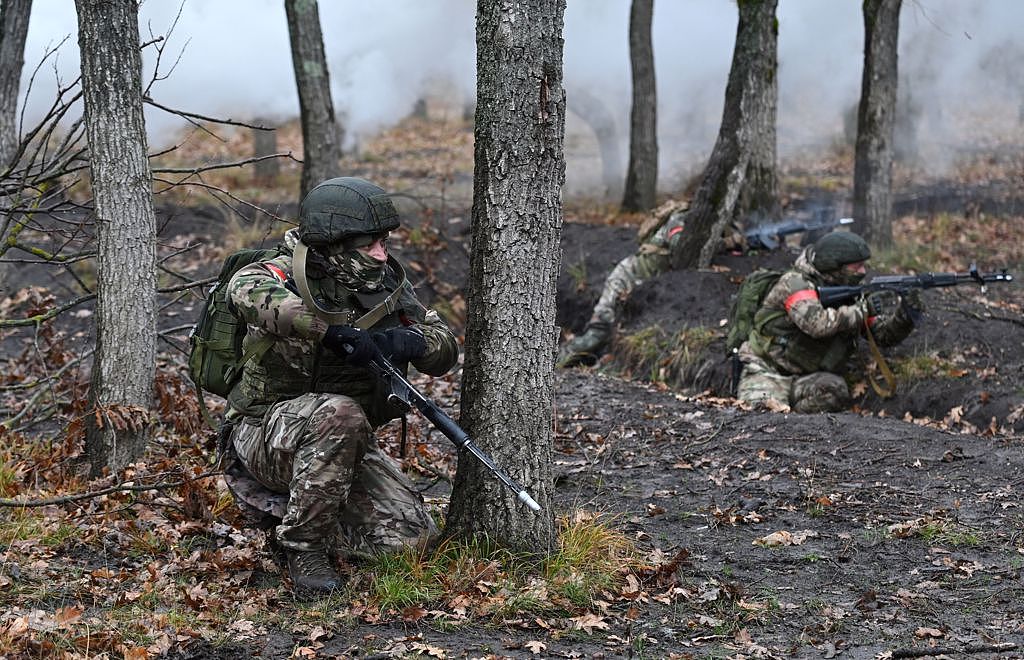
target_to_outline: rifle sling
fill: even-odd
[[[880,397],[884,399],[892,397],[895,393],[896,387],[895,377],[877,345],[869,326],[865,321],[865,334],[873,358],[878,366],[881,373],[885,381],[884,387],[877,382],[870,372],[867,373],[868,380],[874,390]]]
[[[293,252],[293,273],[299,293],[306,305],[320,318],[331,325],[350,325],[365,330],[371,327],[383,318],[397,309],[398,301],[402,290],[407,283],[406,272],[398,260],[389,254],[387,263],[400,275],[400,284],[388,297],[365,314],[354,321],[351,314],[328,311],[320,307],[316,302],[311,293],[306,275],[307,246],[300,240],[296,245]]]

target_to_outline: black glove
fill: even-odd
[[[377,346],[369,333],[356,327],[344,325],[330,325],[321,342],[328,349],[345,358],[348,363],[355,366],[366,366],[378,352]]]
[[[866,298],[867,304],[868,315],[878,317],[894,315],[902,303],[901,297],[897,292],[890,290],[881,290],[870,293]]]
[[[373,340],[382,353],[390,359],[400,362],[406,362],[425,356],[427,348],[426,342],[422,332],[415,328],[400,326],[373,334]]]

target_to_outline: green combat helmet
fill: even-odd
[[[310,247],[320,247],[339,243],[356,235],[381,234],[397,229],[400,225],[398,212],[388,194],[381,188],[363,179],[354,177],[338,177],[322,182],[312,189],[301,202],[299,237],[304,244]]]
[[[814,252],[813,265],[819,272],[826,273],[837,270],[844,265],[867,260],[871,257],[870,249],[866,242],[858,235],[850,232],[842,231],[829,233],[816,241],[814,245]]]

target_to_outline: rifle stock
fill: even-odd
[[[1013,276],[1004,269],[999,272],[987,273],[980,273],[974,263],[967,273],[928,273],[910,276],[880,276],[863,285],[818,287],[819,302],[826,307],[836,307],[851,304],[863,296],[876,291],[891,290],[903,295],[913,289],[924,289],[954,286],[967,283],[978,283],[983,291],[990,282],[1013,282]]]
[[[390,384],[392,402],[397,402],[407,409],[414,407],[459,449],[467,451],[491,471],[494,476],[516,494],[517,498],[535,513],[540,513],[541,507],[522,486],[497,466],[489,455],[473,442],[472,438],[449,416],[435,403],[417,390],[390,361],[378,352],[368,365],[369,369]]]

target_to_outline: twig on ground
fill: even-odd
[[[1006,643],[968,645],[962,648],[944,647],[937,647],[916,649],[912,648],[898,649],[892,652],[891,658],[913,658],[933,656],[984,653],[998,653],[1018,648],[1016,643]]]
[[[70,495],[34,500],[0,499],[0,507],[37,507],[64,504],[97,497],[116,492],[141,492],[153,490],[159,490],[178,487],[199,479],[223,474],[222,469],[203,473],[184,480],[173,482],[165,482],[149,485],[129,485],[125,482],[106,488],[95,491]]]

